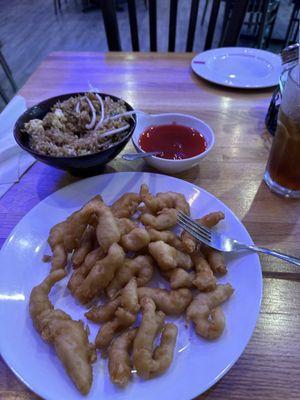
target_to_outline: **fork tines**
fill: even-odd
[[[187,215],[183,213],[183,212],[179,210],[177,215],[177,219],[179,226],[180,226],[195,238],[200,241],[208,245],[210,245],[211,237],[211,233],[209,229],[202,225],[196,222]]]

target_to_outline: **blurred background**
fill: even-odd
[[[174,34],[174,51],[181,52],[190,51],[199,52],[205,49],[223,46],[225,36],[231,34],[232,12],[237,0],[106,0],[0,0],[0,111],[12,97],[17,89],[21,87],[43,59],[52,51],[103,51],[114,50],[131,51],[137,44],[140,51],[150,51],[151,24],[157,24],[157,47],[151,49],[163,52],[170,50],[169,32],[176,29],[176,38]],[[237,38],[234,39],[234,45],[260,48],[279,53],[285,46],[298,40],[298,33],[300,0],[249,0],[245,9],[239,11],[242,21]],[[134,16],[136,16],[137,25],[135,30]],[[129,14],[130,7],[134,14]]]

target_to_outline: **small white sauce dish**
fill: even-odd
[[[149,127],[155,125],[165,125],[174,124],[183,125],[195,129],[202,134],[206,141],[207,147],[205,151],[193,157],[184,159],[177,160],[160,158],[155,156],[151,156],[144,159],[149,165],[163,172],[172,174],[181,172],[190,169],[199,163],[200,159],[204,158],[209,153],[213,147],[215,139],[213,130],[205,123],[201,120],[191,115],[175,113],[153,114],[139,113],[137,115],[137,122],[136,127],[132,136],[132,141],[137,152],[144,152],[139,144],[139,139],[143,132]]]

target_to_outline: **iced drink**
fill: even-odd
[[[264,178],[265,181],[272,190],[280,194],[291,197],[300,197],[300,97],[299,74],[299,69],[297,65],[290,72],[285,88],[278,116],[277,127],[270,154]]]

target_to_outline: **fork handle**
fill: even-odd
[[[240,245],[239,248],[242,249],[248,249],[257,252],[268,254],[281,259],[287,262],[300,266],[300,258],[295,257],[276,251],[268,249],[263,247],[259,247],[254,245]]]

